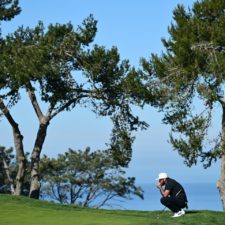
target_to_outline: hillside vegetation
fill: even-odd
[[[95,209],[79,208],[71,206],[65,206],[48,202],[29,199],[24,197],[20,197],[5,195],[0,195],[0,224],[3,225],[77,225],[148,225],[176,225],[180,224],[191,225],[224,225],[225,217],[225,212],[207,211],[188,211],[185,216],[178,218],[171,218],[171,212],[167,211],[163,212],[157,211],[153,211],[149,212],[145,211],[112,210],[99,210]]]

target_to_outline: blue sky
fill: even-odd
[[[47,28],[49,23],[65,23],[70,21],[75,27],[80,24],[89,14],[93,14],[98,21],[98,30],[95,43],[110,48],[116,45],[123,59],[129,59],[132,65],[138,67],[139,63],[140,57],[148,58],[151,53],[159,53],[163,50],[161,42],[161,37],[168,37],[167,29],[172,20],[172,11],[178,3],[183,4],[187,7],[193,4],[194,0],[110,0],[106,1],[102,0],[67,0],[63,1],[57,0],[21,0],[22,13],[9,23],[3,23],[3,35],[12,32],[20,25],[34,27],[40,19],[42,20]],[[189,168],[184,165],[182,159],[177,153],[173,151],[167,140],[170,128],[161,123],[162,115],[155,110],[146,106],[144,110],[136,110],[139,117],[149,123],[150,127],[145,131],[140,131],[136,133],[136,139],[134,145],[133,158],[127,171],[128,175],[136,177],[138,183],[144,183],[153,182],[158,173],[162,171],[167,172],[172,177],[182,182],[212,182],[216,183],[220,174],[220,162],[214,164],[211,168],[204,170],[201,165],[196,166]],[[64,112],[53,120],[50,125],[46,141],[43,147],[43,153],[53,157],[69,148],[76,149],[83,149],[89,145],[92,149],[104,149],[110,137],[111,123],[107,118],[99,118],[87,109],[78,108],[70,112]],[[23,93],[21,102],[14,108],[12,112],[16,119],[24,136],[24,142],[25,150],[30,152],[33,146],[38,124],[37,120],[26,95]],[[0,123],[0,144],[8,147],[13,146],[13,141],[11,129],[5,119],[2,119]]]

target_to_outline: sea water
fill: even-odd
[[[218,189],[216,187],[216,183],[189,183],[185,184],[181,183],[185,190],[188,200],[188,204],[189,210],[206,210],[223,211]],[[137,186],[141,186],[144,191],[144,200],[134,196],[132,199],[121,200],[121,198],[117,201],[114,200],[109,202],[109,205],[102,208],[109,209],[117,209],[136,210],[151,211],[158,210],[162,210],[164,207],[160,202],[161,195],[155,184],[140,184]],[[48,201],[53,200],[46,196],[41,199],[48,200]]]
[[[182,184],[186,192],[188,200],[188,205],[190,210],[208,210],[223,211],[223,210],[218,190],[215,183],[190,183],[188,184]],[[146,211],[161,210],[165,207],[160,203],[161,196],[159,191],[154,184],[143,184],[139,186],[141,186],[144,191],[144,200],[134,197],[130,200],[125,200],[119,203],[115,208],[125,209],[132,210],[142,210]]]

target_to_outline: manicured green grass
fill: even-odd
[[[24,197],[20,197],[4,195],[0,195],[0,225],[218,225],[225,225],[225,212],[207,211],[188,211],[185,216],[177,218],[171,218],[171,212],[167,211],[162,213],[158,211],[153,211],[149,212],[145,211],[112,210],[107,210],[85,209],[68,206],[59,205],[52,203],[29,199]],[[157,218],[158,214],[160,218]]]

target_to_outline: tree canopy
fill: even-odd
[[[19,0],[1,0],[0,5],[0,21],[8,21],[15,17],[17,15],[21,12],[21,8],[19,6]]]
[[[116,165],[109,152],[107,151],[90,151],[90,148],[87,148],[83,151],[79,150],[77,151],[70,149],[63,154],[58,155],[57,159],[45,156],[41,158],[42,184],[41,192],[42,198],[52,199],[64,204],[74,204],[86,207],[92,207],[99,208],[107,206],[111,207],[116,204],[116,200],[119,201],[124,198],[129,199],[134,195],[135,195],[143,199],[143,190],[139,187],[135,186],[135,177],[125,177],[125,172],[120,166]]]
[[[224,165],[225,155],[225,148],[224,144],[225,134],[225,101],[224,97],[225,83],[225,34],[224,30],[225,26],[225,2],[222,0],[203,0],[195,2],[192,9],[185,10],[184,6],[178,5],[173,13],[173,21],[168,30],[170,35],[168,40],[162,39],[166,51],[159,56],[152,53],[150,60],[142,60],[143,69],[144,73],[150,74],[150,80],[149,85],[154,93],[158,97],[155,103],[159,108],[165,112],[164,122],[172,126],[170,137],[170,141],[174,147],[185,160],[185,163],[189,166],[197,163],[200,158],[206,168],[211,165],[212,161],[222,158],[222,168],[220,181],[218,185],[222,194],[225,189],[225,169]],[[220,113],[221,123],[221,128],[216,137],[209,136],[209,132],[213,119],[213,115],[219,116]],[[225,210],[225,196],[221,194],[223,201],[223,205]]]
[[[70,111],[78,105],[88,108],[96,114],[100,116],[109,116],[114,126],[108,146],[112,156],[117,164],[121,166],[128,166],[132,156],[132,144],[134,137],[132,132],[140,128],[145,129],[148,125],[132,113],[132,105],[136,106],[143,107],[145,103],[150,102],[153,96],[145,87],[146,77],[141,74],[130,65],[128,60],[122,60],[117,48],[115,46],[110,49],[104,47],[93,43],[97,30],[97,23],[92,14],[84,20],[82,24],[75,29],[71,23],[63,24],[50,24],[46,29],[41,21],[37,26],[33,28],[20,26],[14,33],[7,35],[2,43],[2,50],[0,56],[0,107],[2,114],[7,120],[12,128],[15,146],[17,153],[17,160],[20,165],[17,178],[18,183],[16,193],[20,194],[21,186],[25,172],[26,160],[23,148],[23,136],[19,128],[19,125],[11,113],[11,108],[17,104],[21,98],[21,91],[25,90],[36,115],[39,125],[31,156],[31,182],[30,197],[38,197],[40,188],[39,179],[39,164],[41,151],[47,134],[47,129],[50,123],[55,116],[64,111]],[[47,107],[46,112],[42,109]],[[19,3],[15,0],[15,4]]]

